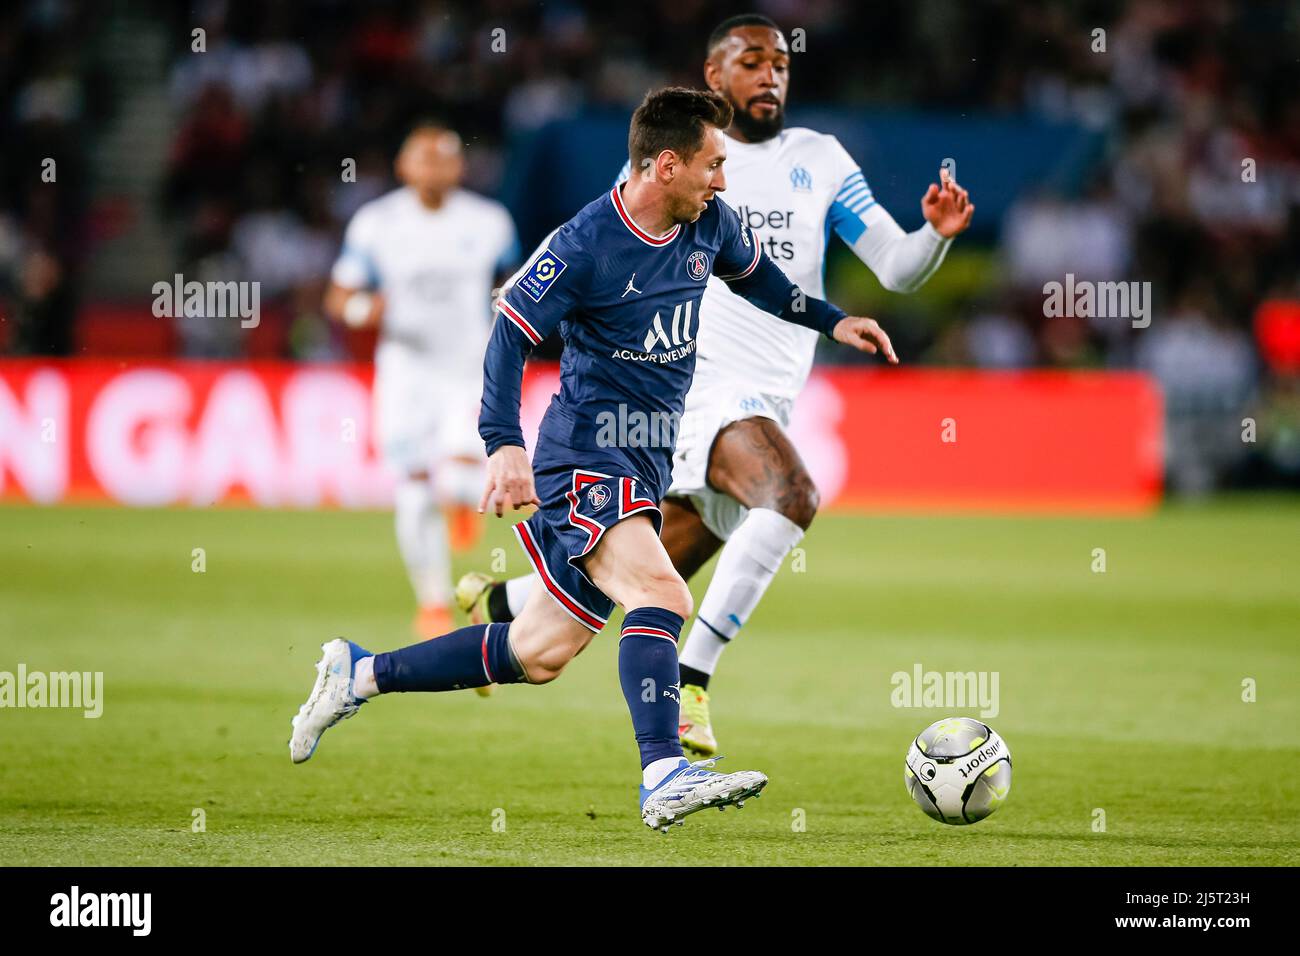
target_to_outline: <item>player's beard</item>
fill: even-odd
[[[733,104],[734,114],[733,123],[749,143],[759,143],[769,140],[782,132],[784,121],[784,106],[779,104],[770,117],[761,119],[755,118],[747,106],[743,108]]]
[[[676,203],[671,212],[671,217],[674,223],[681,224],[689,224],[699,219],[703,212],[699,207],[697,200],[692,198]]]

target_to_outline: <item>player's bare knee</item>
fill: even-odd
[[[656,607],[665,609],[679,615],[684,619],[689,618],[693,610],[693,599],[687,584],[675,572],[649,576],[643,583],[636,598],[636,607]]]
[[[791,478],[776,503],[776,510],[789,520],[805,530],[810,526],[820,505],[820,494],[815,484],[807,473],[801,472]]]
[[[679,579],[678,586],[674,589],[669,601],[661,606],[679,615],[684,620],[690,618],[693,612],[693,598],[687,585]]]

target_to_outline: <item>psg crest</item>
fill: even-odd
[[[708,259],[705,253],[698,250],[690,254],[687,260],[687,267],[688,273],[693,280],[700,280],[705,278],[708,273]]]
[[[610,493],[607,487],[603,484],[596,484],[589,489],[587,493],[589,503],[593,510],[598,511],[603,508],[609,499]]]

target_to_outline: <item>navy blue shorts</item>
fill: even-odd
[[[582,570],[582,559],[595,548],[606,530],[625,518],[645,512],[660,532],[663,518],[653,491],[635,476],[606,474],[599,471],[567,468],[538,471],[533,478],[541,507],[530,518],[513,526],[528,559],[547,590],[567,613],[594,632],[600,632],[614,609],[614,602],[595,586]]]

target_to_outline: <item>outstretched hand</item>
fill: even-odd
[[[499,448],[489,457],[487,467],[487,483],[478,509],[481,513],[490,508],[499,517],[503,516],[504,510],[508,508],[516,510],[528,504],[540,506],[540,502],[536,494],[533,471],[526,450],[519,446],[507,445]]]
[[[964,231],[970,224],[975,208],[974,204],[970,202],[968,192],[953,181],[946,166],[940,169],[941,186],[931,183],[921,202],[923,216],[943,238],[952,238]]]
[[[898,364],[899,360],[886,333],[874,320],[866,317],[857,317],[849,316],[840,320],[833,330],[833,337],[837,341],[869,354],[882,353],[891,364]]]

